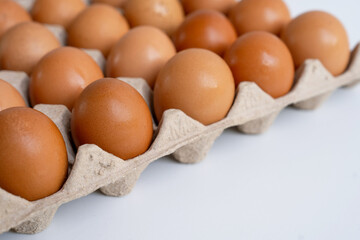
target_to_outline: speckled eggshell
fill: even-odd
[[[276,36],[270,33],[262,31],[256,31],[254,32],[247,33],[237,39],[225,55],[225,59],[232,71],[235,79],[236,86],[241,82],[245,81],[254,82],[267,93],[274,98],[277,98],[283,96],[291,90],[294,80],[294,64],[290,52],[284,43]]]
[[[129,0],[92,0],[93,3],[102,3],[110,5],[114,7],[120,8],[124,6],[124,4]]]
[[[58,191],[62,186],[67,176],[68,164],[65,143],[60,132],[54,123],[44,114],[34,109],[21,107],[7,109],[0,112],[0,187],[5,190],[13,194],[31,201],[37,200],[48,196]]]
[[[37,104],[61,104],[67,106],[70,112],[75,101],[86,86],[87,86],[94,81],[104,77],[101,69],[89,55],[83,51],[79,49],[71,47],[62,47],[57,49],[56,49],[44,56],[35,67],[29,85],[29,92],[31,103],[34,107]]]
[[[234,100],[235,90],[234,80],[231,71],[223,59],[216,54],[208,50],[202,49],[188,49],[182,51],[173,57],[164,67],[160,72],[155,84],[154,93],[154,108],[158,122],[166,109],[179,109],[189,116],[205,125],[209,125],[222,119],[226,116]]]
[[[328,71],[335,76],[339,75],[344,72],[348,64],[350,57],[350,51],[349,40],[345,29],[341,22],[335,17],[328,13],[320,11],[311,11],[303,14],[291,21],[285,29],[282,35],[282,38],[290,50],[294,60],[296,67],[298,67],[302,65],[306,59],[319,59]]]
[[[34,20],[35,21],[43,23],[52,24],[62,25],[66,28],[83,9],[85,9],[86,5],[83,0],[36,0],[32,8],[31,13]]]
[[[11,85],[5,81],[1,79],[0,80],[0,111],[1,111],[8,108],[20,106],[26,107],[26,104],[23,98],[19,92]]]
[[[184,22],[180,26],[175,33],[173,37],[174,42],[177,49],[179,51],[190,48],[202,48],[210,50],[222,56],[226,50],[230,47],[232,43],[236,40],[237,36],[236,32],[230,21],[221,13],[214,10],[199,10],[194,12],[187,16]]]
[[[178,0],[128,0],[124,7],[124,13],[130,24],[133,27],[141,25],[150,25],[158,28],[170,35],[175,31],[184,19],[184,12],[182,6]]]
[[[28,12],[21,6],[12,0],[0,0],[0,38],[7,30],[16,25],[22,22],[31,21],[31,18]]]
[[[181,2],[184,8],[186,13],[190,13],[201,9],[210,9],[218,11],[225,13],[227,13],[230,8],[234,5],[235,5],[237,1],[235,0],[181,0]]]
[[[158,73],[168,60],[175,55],[176,51],[172,42],[168,36],[161,30],[151,26],[140,26],[134,28],[124,35],[112,49],[107,60],[106,73],[107,77],[140,77],[145,79],[151,87],[153,87]]]
[[[239,35],[249,32],[254,31],[266,31],[274,34],[279,35],[284,27],[290,22],[291,18],[289,10],[283,0],[242,0],[231,8],[229,12],[229,17],[236,29]]]
[[[33,68],[43,56],[52,50],[61,46],[61,45],[57,38],[44,26],[38,23],[32,22],[25,22],[17,25],[6,32],[0,40],[0,69],[26,72],[27,74],[31,74]]]
[[[113,45],[129,30],[129,26],[126,20],[118,10],[106,4],[102,4],[93,4],[80,13],[70,25],[68,29],[68,45],[80,48],[97,49],[101,51],[105,57],[107,56]]]
[[[73,109],[71,121],[71,131],[75,145],[78,147],[84,144],[95,144],[104,150],[117,156],[125,160],[133,158],[145,152],[151,144],[153,132],[151,114],[147,104],[140,94],[128,84],[120,80],[112,78],[107,78],[98,80],[88,86],[82,93],[76,102]]]

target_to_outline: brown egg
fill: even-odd
[[[290,91],[292,87],[294,79],[294,64],[290,52],[282,41],[274,35],[267,32],[258,31],[245,34],[237,39],[237,40],[228,51],[225,56],[226,61],[230,67],[234,76],[236,86],[241,82],[245,81],[254,82],[267,93],[274,98],[281,97]]]
[[[296,68],[303,64],[306,59],[319,59],[328,71],[335,76],[340,75],[346,69],[350,56],[350,50],[348,37],[345,29],[339,20],[328,13],[319,11],[311,11],[303,14],[291,21],[285,29],[282,35],[282,38],[290,50],[294,60]]]
[[[0,0],[0,38],[7,30],[16,25],[22,22],[31,21],[31,18],[27,11],[13,0]]]
[[[35,21],[43,23],[61,25],[67,28],[68,26],[75,18],[86,6],[83,0],[36,0],[31,11],[32,16]]]
[[[254,31],[266,31],[274,34],[279,35],[284,26],[290,22],[291,18],[289,10],[286,5],[282,0],[240,0],[229,12],[229,17],[231,21],[234,25],[239,35],[249,32]]]
[[[115,155],[125,160],[133,158],[145,152],[149,147],[151,143],[153,134],[151,113],[145,101],[142,97],[136,90],[126,83],[114,78],[105,78],[96,81],[88,86],[82,93],[76,102],[72,113],[71,126],[71,130],[74,142],[77,147],[84,144],[95,144],[104,150]]]
[[[33,69],[33,68],[44,55],[54,49],[60,47],[60,43],[54,35],[45,27],[39,23],[31,22],[26,22],[17,25],[5,33],[0,41],[0,69],[19,71],[23,71],[30,75]]]
[[[140,26],[134,28],[124,35],[112,49],[107,60],[106,73],[108,77],[140,77],[145,79],[151,87],[153,87],[158,73],[168,60],[175,55],[176,51],[172,42],[164,32],[154,27],[148,26]]]
[[[102,3],[110,5],[114,7],[120,8],[124,6],[124,4],[129,0],[92,0],[93,3]]]
[[[19,106],[26,106],[26,104],[23,98],[17,90],[11,85],[5,81],[1,79],[0,80],[0,111],[1,111],[8,108]]]
[[[186,13],[188,13],[196,11],[202,9],[210,9],[218,11],[225,13],[227,13],[230,8],[234,5],[235,5],[237,1],[235,0],[181,0],[181,2],[183,6]]]
[[[73,104],[85,87],[94,81],[104,77],[101,69],[91,57],[80,49],[69,47],[62,47],[52,51],[43,57],[36,66],[32,74],[29,87],[30,99],[33,106],[37,104],[61,104],[67,106],[69,110],[72,110]]]
[[[216,122],[224,118],[227,114],[234,100],[235,90],[234,80],[231,71],[223,59],[213,52],[203,49],[189,49],[180,52],[169,61],[160,72],[155,84],[154,95],[154,108],[158,122],[162,117],[163,112],[168,109],[180,109],[189,116],[205,125]]]
[[[180,26],[175,33],[173,38],[176,47],[178,51],[190,48],[202,48],[210,50],[222,56],[226,50],[230,47],[232,43],[236,40],[237,36],[236,32],[230,21],[221,13],[214,10],[199,10],[194,12],[187,16],[184,22]]]
[[[174,32],[184,19],[184,14],[182,6],[178,0],[128,0],[124,7],[125,15],[129,22],[132,27],[143,25],[150,25],[159,28],[165,32],[170,35]]]
[[[60,132],[54,123],[44,114],[34,109],[21,107],[7,109],[0,112],[0,187],[5,190],[13,194],[31,201],[37,200],[51,195],[59,190],[62,186],[66,178],[68,164],[65,143]]]
[[[68,29],[68,45],[80,48],[94,49],[98,49],[102,52],[104,56],[107,56],[112,47],[129,29],[128,23],[118,10],[106,4],[93,4],[77,16]]]

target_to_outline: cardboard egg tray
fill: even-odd
[[[112,196],[122,196],[128,194],[132,189],[143,170],[152,162],[164,156],[172,154],[175,159],[183,163],[197,163],[204,159],[207,153],[216,139],[226,128],[235,127],[245,134],[258,134],[267,130],[271,125],[281,110],[290,105],[300,109],[314,109],[320,106],[338,87],[350,87],[360,82],[360,44],[354,49],[347,71],[340,76],[334,78],[322,65],[318,60],[308,60],[296,71],[295,84],[290,93],[280,98],[274,99],[259,88],[255,83],[243,82],[238,86],[234,103],[227,116],[222,120],[213,124],[206,126],[191,118],[181,111],[172,109],[166,111],[157,127],[154,121],[154,140],[149,149],[143,154],[130,160],[125,161],[92,144],[80,146],[76,154],[71,141],[70,126],[71,112],[63,105],[38,105],[34,107],[48,116],[55,122],[62,134],[66,144],[70,166],[69,175],[61,190],[46,198],[31,202],[0,189],[0,233],[10,230],[21,233],[36,233],[45,229],[50,223],[59,206],[65,203],[87,195],[99,189],[102,193]],[[28,95],[29,78],[24,72],[0,71],[0,78],[12,84],[22,95],[29,104]],[[118,78],[133,86],[144,98],[152,111],[152,91],[144,79],[132,78]],[[84,50],[104,69],[105,59],[98,50]],[[64,44],[66,40],[66,33],[61,27],[51,26],[49,28]]]

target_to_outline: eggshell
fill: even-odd
[[[66,178],[68,165],[66,148],[64,141],[60,132],[56,126],[47,116],[36,110],[29,108],[18,107],[6,109],[0,112],[0,187],[9,192],[31,201],[37,200],[48,196],[58,191],[62,186]]]
[[[226,50],[230,47],[232,43],[236,40],[237,36],[236,32],[230,21],[221,13],[214,10],[199,10],[194,12],[187,16],[184,22],[180,26],[175,33],[173,38],[175,45],[178,51],[183,50],[189,48],[202,48],[210,50],[222,56]]]
[[[125,5],[124,10],[125,16],[128,20],[132,28],[133,27],[143,25],[150,25],[158,28],[170,35],[174,32],[184,19],[184,12],[182,6],[178,0],[129,0]]]
[[[154,93],[154,108],[158,122],[160,120],[164,111],[168,109],[180,109],[189,116],[205,125],[216,122],[224,118],[227,114],[234,100],[235,90],[234,80],[231,71],[223,59],[213,52],[203,49],[189,49],[180,52],[169,61],[160,72],[155,84]]]
[[[82,93],[76,102],[73,109],[71,123],[71,130],[74,142],[77,147],[84,144],[95,144],[104,150],[117,156],[125,160],[133,158],[145,152],[151,144],[153,134],[151,113],[145,101],[142,97],[136,90],[126,83],[120,80],[112,78],[105,78],[96,81],[88,86]]]
[[[44,55],[54,49],[60,47],[60,43],[54,35],[44,26],[38,23],[32,22],[24,22],[26,23],[21,23],[15,26],[6,32],[0,40],[0,69],[19,71],[23,71],[30,75],[33,69],[33,68]]]
[[[93,3],[102,3],[110,5],[114,7],[120,8],[124,6],[124,4],[129,0],[92,0]]]
[[[12,0],[0,0],[0,38],[7,30],[16,25],[22,22],[31,21],[31,18],[27,11],[22,7],[18,4]]]
[[[239,35],[249,32],[254,31],[266,31],[278,35],[280,34],[282,29],[290,22],[291,18],[289,10],[285,3],[281,0],[240,0],[229,12],[229,17],[231,21],[234,25]]]
[[[234,5],[235,5],[237,1],[235,0],[181,0],[181,2],[183,6],[186,13],[190,13],[201,9],[210,9],[218,11],[225,13],[227,13],[230,8]]]
[[[121,38],[117,44],[112,49],[107,60],[106,73],[108,77],[140,77],[145,79],[151,87],[153,87],[158,73],[168,60],[175,55],[176,51],[172,42],[168,36],[162,31],[154,27],[148,26],[139,26],[131,30]]]
[[[107,56],[112,47],[129,29],[128,23],[118,10],[106,4],[93,4],[80,13],[70,25],[68,29],[68,45],[80,48],[97,49],[101,51],[105,57]]]
[[[225,55],[225,59],[231,69],[235,79],[236,86],[241,82],[245,81],[254,82],[267,93],[274,98],[280,97],[289,92],[292,87],[294,79],[294,64],[290,52],[284,43],[276,36],[270,33],[262,31],[258,31],[245,34],[237,39]]]
[[[101,69],[91,57],[83,51],[79,49],[71,47],[62,47],[52,51],[43,57],[36,66],[32,74],[29,86],[29,92],[31,103],[33,106],[37,104],[61,104],[67,106],[69,110],[71,110],[75,101],[86,86],[87,86],[94,81],[104,77]]]
[[[86,6],[83,0],[36,0],[32,8],[31,13],[34,20],[38,22],[50,24],[54,24],[61,25],[67,28],[68,26],[75,18]]]
[[[306,59],[319,59],[329,72],[336,76],[344,72],[348,64],[350,57],[350,51],[349,40],[345,29],[341,22],[335,17],[328,13],[319,11],[311,11],[303,14],[291,21],[285,29],[282,35],[282,38],[290,50],[294,60],[296,68],[303,64]]]
[[[0,111],[1,111],[8,108],[19,106],[26,106],[26,104],[23,98],[19,92],[11,85],[5,81],[1,79],[0,80]]]

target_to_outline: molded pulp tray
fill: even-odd
[[[75,157],[70,141],[70,113],[66,107],[57,105],[36,105],[36,109],[45,113],[54,121],[61,131],[67,144],[70,163],[74,163],[66,182],[61,190],[49,197],[34,202],[30,202],[0,189],[0,233],[11,229],[23,233],[36,233],[46,228],[49,224],[58,207],[62,204],[89,194],[99,189],[106,195],[121,196],[130,192],[142,171],[152,162],[164,156],[171,154],[179,161],[185,163],[196,163],[203,159],[217,137],[227,128],[237,126],[241,132],[252,134],[264,132],[271,124],[281,110],[289,105],[304,109],[313,109],[317,107],[336,89],[343,86],[352,86],[360,81],[360,54],[358,46],[353,53],[353,58],[347,71],[342,75],[335,78],[316,60],[308,60],[297,72],[295,85],[290,93],[283,97],[274,99],[261,90],[256,84],[245,82],[239,85],[234,103],[226,118],[216,123],[206,126],[192,119],[179,110],[167,110],[164,115],[158,127],[154,127],[155,133],[155,139],[147,152],[133,159],[124,161],[102,150],[95,145],[84,145],[79,148]],[[22,72],[0,71],[0,78],[12,83],[26,98],[29,78]],[[122,79],[135,87],[144,97],[151,107],[152,91],[143,79]]]

